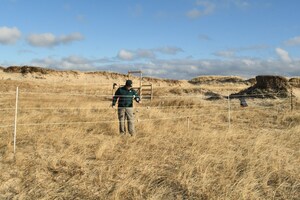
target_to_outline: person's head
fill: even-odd
[[[128,89],[132,88],[132,80],[126,80],[125,87]]]

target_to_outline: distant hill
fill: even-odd
[[[117,83],[121,84],[127,79],[129,75],[115,72],[101,71],[91,71],[87,72],[71,70],[57,70],[35,66],[28,66],[11,66],[6,68],[0,65],[0,79],[24,80],[35,81],[39,80],[59,82],[74,82],[97,83],[103,83],[108,84]],[[237,76],[199,76],[189,80],[183,80],[165,79],[153,77],[143,77],[143,83],[151,83],[157,86],[182,86],[191,84],[197,86],[195,85],[208,84],[237,84],[254,85],[256,82],[255,78],[247,79]],[[300,77],[289,78],[289,82],[292,86],[300,88]],[[135,76],[130,77],[137,85],[139,82],[139,77]]]
[[[11,67],[3,68],[4,73],[5,72],[10,73],[20,73],[24,74],[29,73],[39,73],[46,74],[56,72],[56,70],[45,68],[33,66],[9,66]]]
[[[236,76],[198,76],[198,77],[191,79],[189,82],[193,84],[210,84],[215,83],[213,84],[220,83],[243,83],[247,84],[252,82],[250,80],[246,80],[240,77]]]
[[[128,75],[114,72],[102,71],[96,71],[86,72],[70,70],[57,70],[40,67],[34,66],[11,66],[6,68],[2,67],[0,69],[3,72],[0,74],[0,78],[4,79],[21,80],[28,80],[32,81],[41,80],[59,82],[59,81],[68,82],[75,82],[98,83],[102,83],[111,84],[116,82],[120,84],[124,83],[125,80],[128,79]],[[163,79],[152,77],[143,77],[143,83],[148,82],[157,85],[181,85],[187,83],[186,81],[175,80],[169,79]],[[139,77],[135,76],[130,76],[130,80],[131,78],[137,85],[139,82]]]

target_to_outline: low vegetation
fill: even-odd
[[[228,100],[224,98],[207,102],[204,91],[219,87],[216,92],[227,94],[230,85],[213,85],[200,89],[180,90],[173,88],[154,88],[156,96],[152,102],[146,101],[135,105],[136,137],[119,137],[118,132],[117,112],[110,107],[110,99],[97,96],[99,94],[111,95],[111,91],[98,85],[87,89],[82,86],[63,85],[55,87],[50,84],[27,83],[3,79],[1,83],[0,127],[0,199],[296,199],[300,197],[300,154],[299,150],[300,138],[300,125],[299,104],[295,104],[294,111],[290,111],[290,99],[247,99],[249,107],[241,108],[237,99],[230,100],[230,121],[229,116]],[[13,136],[15,86],[20,86],[16,155],[13,154]],[[231,92],[237,89],[232,85]]]

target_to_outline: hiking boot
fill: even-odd
[[[132,136],[136,136],[132,133],[129,133],[129,136],[134,137]]]

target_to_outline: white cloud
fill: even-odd
[[[275,50],[277,54],[281,60],[288,63],[292,62],[292,60],[289,55],[289,53],[285,50],[280,48],[276,48]]]
[[[35,46],[45,47],[54,46],[56,45],[56,37],[51,33],[46,33],[42,34],[32,34],[27,37],[27,41],[28,41],[30,45]]]
[[[180,48],[176,47],[166,46],[167,47],[162,47],[150,49],[143,49],[131,50],[127,50],[123,49],[119,51],[117,57],[122,60],[133,61],[131,60],[146,59],[152,59],[156,58],[156,54],[158,53],[168,55],[175,55],[178,53],[184,51]]]
[[[300,36],[299,36],[292,38],[284,42],[285,45],[290,46],[296,46],[300,45]]]
[[[42,34],[32,34],[27,37],[27,40],[30,45],[37,47],[52,47],[58,45],[72,43],[73,41],[77,41],[85,39],[84,38],[84,36],[82,34],[78,33],[72,33],[68,35],[55,36],[54,34],[50,33],[44,33]]]
[[[57,38],[57,42],[60,43],[62,43],[67,44],[72,42],[75,41],[83,40],[84,38],[84,36],[82,34],[78,33],[71,33],[71,34],[64,36],[66,35],[63,35]]]
[[[255,64],[255,60],[253,59],[242,59],[241,62],[242,62],[247,66],[254,66]]]
[[[135,55],[137,55],[134,57],[138,58],[143,59],[141,58],[146,58],[150,59],[155,58],[155,56],[154,52],[150,49],[139,49],[135,51]]]
[[[7,45],[11,44],[15,44],[21,37],[21,33],[18,28],[14,27],[10,28],[5,26],[4,27],[0,27],[0,44]]]
[[[134,53],[130,51],[122,49],[123,50],[120,50],[118,54],[118,58],[122,60],[133,60],[134,58]]]
[[[193,19],[198,18],[202,16],[208,15],[213,13],[215,9],[215,4],[207,1],[198,0],[196,3],[197,7],[198,8],[194,8],[188,11],[186,14],[187,17]]]
[[[48,57],[40,59],[34,59],[31,61],[31,65],[35,66],[39,66],[49,68],[59,69],[66,70],[94,70],[96,69],[94,63],[94,61],[80,56],[70,56],[58,59],[57,59],[53,57]]]
[[[262,75],[267,74],[271,75],[294,76],[300,76],[300,70],[297,66],[299,67],[300,61],[293,61],[290,63],[286,63],[278,60],[274,60],[268,61],[260,59],[244,59],[220,60],[183,59],[178,59],[176,60],[158,60],[152,61],[152,65],[148,68],[152,71],[161,70],[166,70],[166,72],[162,74],[152,74],[161,77],[180,79],[190,79],[197,76],[202,75],[234,75],[246,77],[253,77],[257,75]],[[145,71],[147,72],[147,65],[143,65]],[[191,69],[193,70],[186,70]]]

